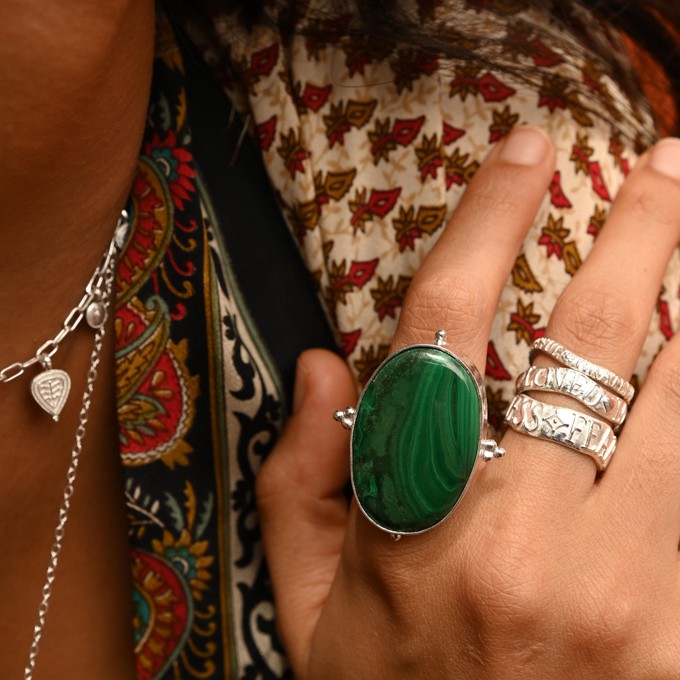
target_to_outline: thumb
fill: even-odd
[[[285,427],[279,442],[258,473],[256,492],[263,540],[273,587],[279,631],[296,677],[304,678],[313,634],[334,578],[343,544],[348,515],[348,504],[344,491],[349,479],[349,453],[348,434],[332,419],[335,409],[356,403],[355,383],[344,361],[326,350],[308,350],[298,360],[295,387],[294,412]]]

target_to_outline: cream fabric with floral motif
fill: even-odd
[[[522,78],[474,63],[445,63],[414,48],[394,50],[346,35],[351,15],[316,20],[311,8],[304,28],[312,28],[313,38],[298,33],[285,42],[270,26],[248,32],[226,19],[216,23],[237,77],[227,85],[233,100],[251,116],[266,164],[290,226],[336,330],[341,347],[360,382],[365,381],[387,352],[409,282],[440,234],[481,160],[514,125],[531,124],[546,128],[558,147],[555,177],[503,293],[492,329],[486,369],[491,422],[498,426],[513,389],[513,378],[526,367],[528,345],[542,334],[557,297],[587,255],[637,152],[656,136],[648,112],[633,104],[578,39],[613,41],[588,15],[573,16],[574,35],[558,31],[544,13],[528,11],[521,0],[449,0],[440,3],[422,2],[413,6],[422,21],[453,41],[478,39],[486,57],[525,69]],[[680,318],[680,257],[675,253],[636,373],[640,379]],[[218,69],[219,59],[208,51]]]

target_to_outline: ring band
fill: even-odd
[[[530,349],[530,362],[537,352],[544,352],[563,365],[581,372],[602,385],[609,388],[629,404],[634,396],[634,387],[626,380],[609,370],[577,355],[556,341],[548,338],[544,337],[535,340]]]
[[[536,438],[554,442],[591,457],[595,462],[599,471],[605,470],[616,447],[616,437],[611,427],[605,422],[581,412],[540,402],[524,394],[517,394],[507,410],[505,421],[516,431]]]
[[[517,394],[533,390],[560,393],[576,399],[590,409],[599,416],[610,422],[617,428],[622,425],[627,415],[628,407],[624,400],[576,369],[560,366],[539,367],[532,366],[517,378],[516,385]]]

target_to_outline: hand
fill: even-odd
[[[263,534],[276,600],[280,632],[296,677],[301,680],[380,679],[674,678],[680,673],[680,586],[678,579],[678,542],[680,530],[680,337],[661,351],[619,437],[617,450],[607,471],[598,479],[593,461],[552,443],[509,432],[501,441],[509,455],[476,471],[466,495],[450,518],[430,532],[393,541],[366,520],[353,502],[348,508],[343,491],[349,475],[348,437],[329,417],[335,408],[355,402],[351,376],[340,359],[322,351],[306,352],[299,361],[295,410],[279,444],[260,472],[257,489]],[[436,329],[447,329],[449,347],[483,367],[489,331],[499,294],[552,175],[555,150],[540,132],[520,128],[491,152],[470,185],[450,223],[412,283],[392,348],[431,340]],[[680,237],[680,141],[665,141],[646,154],[628,179],[593,250],[561,296],[548,325],[547,334],[583,356],[627,378],[631,374],[647,332],[664,271]],[[541,393],[542,401],[559,403],[561,398]]]

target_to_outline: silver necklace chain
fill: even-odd
[[[70,312],[65,319],[59,332],[52,338],[42,344],[31,358],[25,361],[17,361],[0,370],[0,383],[7,383],[19,377],[25,373],[26,369],[37,363],[44,363],[52,358],[56,353],[65,337],[75,330],[86,316],[93,302],[103,302],[101,298],[105,285],[105,277],[111,262],[115,260],[117,252],[121,249],[124,242],[129,224],[127,212],[122,210],[113,238],[94,273],[87,285],[80,301]]]
[[[58,563],[62,550],[66,525],[68,520],[72,497],[74,492],[77,473],[88,421],[91,399],[100,361],[106,327],[104,323],[96,332],[90,362],[86,385],[83,395],[78,424],[66,477],[66,483],[58,516],[58,522],[54,532],[54,541],[51,548],[49,562],[42,591],[42,596],[33,632],[28,661],[24,671],[24,680],[32,680],[40,643],[47,615]],[[113,276],[113,259],[109,268],[110,280],[106,284],[107,293],[110,293]]]
[[[80,301],[67,316],[58,334],[53,338],[42,344],[30,360],[12,363],[0,372],[0,383],[11,381],[23,374],[30,366],[40,362],[51,373],[51,359],[66,336],[76,329],[84,317],[95,330],[95,334],[81,406],[64,489],[47,568],[27,662],[24,671],[24,680],[32,680],[35,668],[57,571],[58,562],[62,552],[65,534],[88,422],[94,387],[100,363],[106,328],[106,318],[109,310],[115,275],[116,256],[124,242],[129,224],[127,213],[123,211],[117,224],[113,239],[88,284]]]

